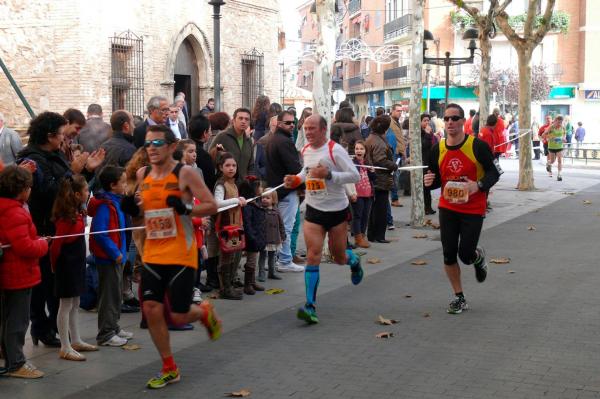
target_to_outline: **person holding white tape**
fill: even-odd
[[[477,282],[484,282],[488,273],[484,250],[478,244],[486,209],[486,194],[499,179],[500,174],[499,169],[490,149],[486,143],[465,133],[463,127],[465,122],[464,111],[459,105],[450,103],[446,108],[444,118],[447,137],[433,147],[429,163],[430,169],[424,176],[424,185],[430,189],[443,188],[438,206],[445,270],[456,297],[450,304],[446,312],[456,314],[469,309],[463,293],[460,270],[457,257],[466,265],[474,264]]]

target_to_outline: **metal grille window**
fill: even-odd
[[[257,96],[264,92],[264,54],[255,48],[250,51],[242,54],[241,66],[242,72],[242,107],[251,108]]]
[[[143,116],[144,112],[143,57],[143,40],[129,30],[120,34],[110,38],[111,64],[112,110],[125,109],[129,111],[134,115]]]

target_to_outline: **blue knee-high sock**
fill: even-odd
[[[306,300],[306,305],[314,306],[316,299],[317,290],[319,283],[320,277],[319,270],[319,266],[313,266],[307,265],[305,269],[305,278]]]
[[[346,249],[346,254],[347,258],[346,263],[351,267],[355,266],[359,262],[359,258],[352,250],[348,249]]]

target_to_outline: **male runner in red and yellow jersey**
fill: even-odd
[[[448,104],[445,110],[444,119],[447,137],[432,148],[428,171],[424,176],[424,185],[432,189],[443,188],[439,203],[439,218],[445,270],[455,294],[455,299],[449,304],[448,313],[457,314],[468,308],[463,292],[457,256],[465,265],[474,264],[477,281],[482,282],[487,278],[487,267],[484,249],[477,246],[486,210],[487,191],[499,180],[500,170],[488,145],[484,142],[464,133],[463,126],[465,121],[463,108],[456,104]]]

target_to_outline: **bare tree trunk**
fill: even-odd
[[[518,107],[519,111],[519,136],[523,131],[529,133],[519,139],[519,146],[520,150],[519,157],[519,180],[517,188],[520,190],[535,190],[531,154],[531,149],[532,145],[530,128],[531,124],[531,75],[532,77],[531,63],[532,51],[527,45],[517,49],[519,68],[519,103]]]
[[[491,93],[489,80],[491,65],[491,42],[488,36],[488,32],[484,29],[480,34],[480,46],[482,62],[481,65],[479,87],[479,119],[480,127],[485,126],[486,121],[489,114],[490,94]]]
[[[336,28],[335,11],[335,0],[316,0],[316,9],[318,29],[318,41],[315,58],[316,62],[315,75],[313,91],[314,110],[327,120],[329,127],[331,123],[332,76],[336,53],[336,40],[338,32]]]
[[[422,72],[424,27],[423,16],[424,0],[412,0],[413,19],[412,24],[413,44],[412,55],[411,87],[410,116],[409,134],[410,140],[410,153],[411,165],[423,165],[422,154],[420,114],[422,94]],[[411,222],[412,226],[424,226],[423,169],[411,170],[411,197],[412,201],[411,212]]]

